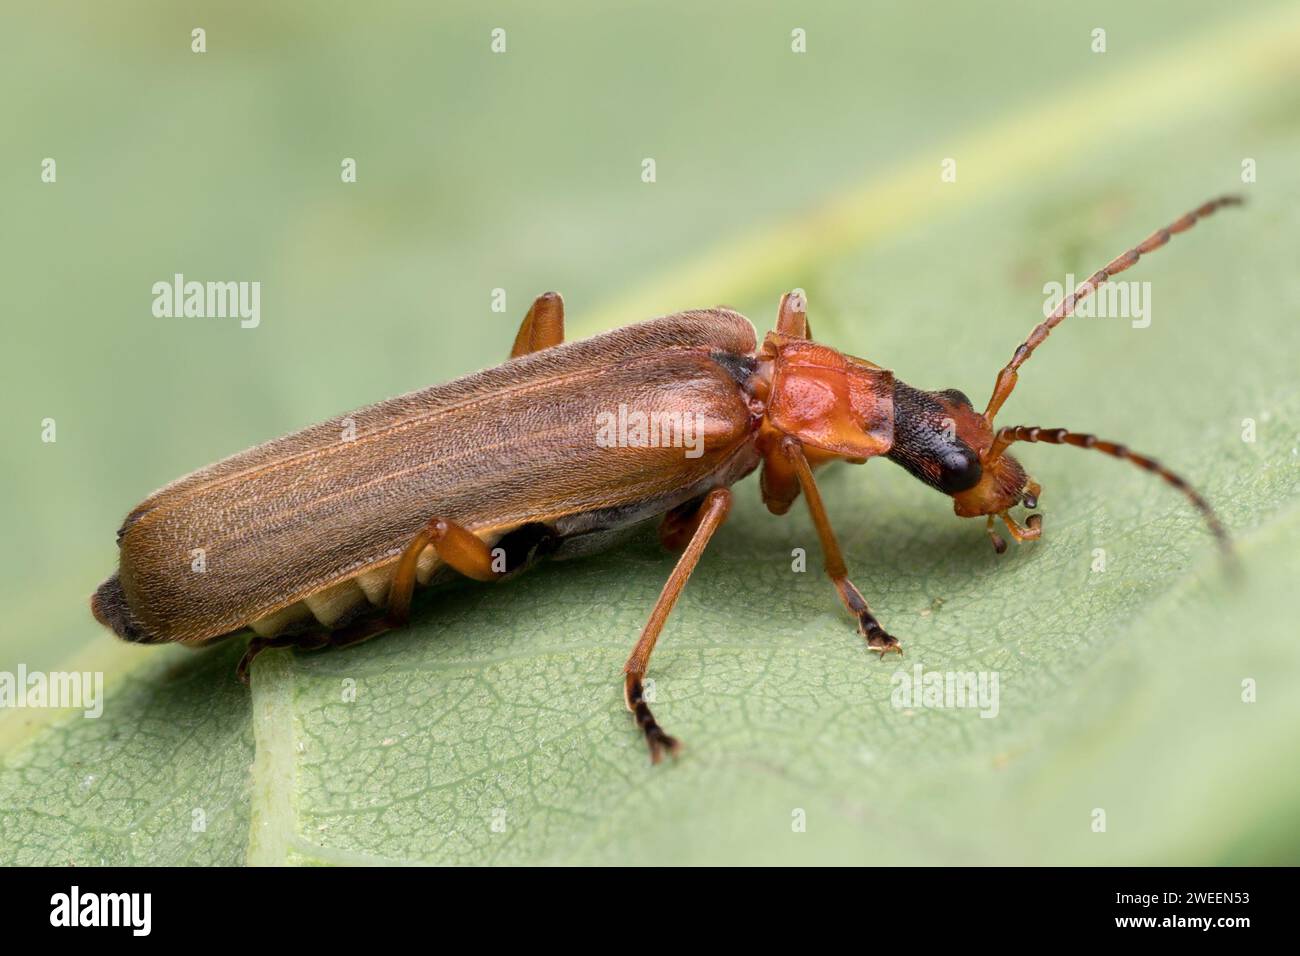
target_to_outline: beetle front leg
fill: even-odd
[[[537,298],[524,318],[513,345],[510,357],[514,358],[561,344],[564,339],[564,310],[562,296],[557,292],[547,292]]]
[[[659,762],[665,750],[675,755],[680,747],[679,741],[665,733],[655,720],[644,695],[643,682],[650,657],[668,616],[713,534],[726,518],[732,504],[732,492],[726,488],[717,488],[707,494],[700,505],[692,536],[660,594],[639,639],[625,665],[625,702],[646,739],[653,764]]]
[[[796,289],[783,295],[780,300],[775,330],[778,334],[798,339],[812,340],[811,328],[807,318],[807,299],[802,289]]]
[[[883,659],[885,654],[892,651],[902,655],[902,650],[898,641],[884,630],[872,613],[864,597],[847,577],[847,569],[806,456],[797,440],[787,437],[782,442],[780,450],[793,467],[819,537],[824,557],[825,569],[845,606],[857,619],[860,631],[871,649],[878,651]]]

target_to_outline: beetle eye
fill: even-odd
[[[966,394],[958,389],[948,389],[939,393],[950,399],[953,403],[967,408],[972,407],[970,400]]]
[[[940,471],[939,482],[941,490],[950,494],[967,490],[978,483],[982,475],[982,467],[978,457],[974,451],[964,446],[957,447],[949,446],[940,457]]]

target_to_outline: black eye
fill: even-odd
[[[939,487],[943,491],[950,494],[967,490],[978,483],[982,475],[982,468],[976,453],[962,443],[948,445],[939,457],[940,465]]]
[[[967,395],[963,392],[957,389],[948,389],[939,393],[950,399],[955,404],[966,407],[971,407],[971,402]]]

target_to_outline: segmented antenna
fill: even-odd
[[[1064,428],[1046,429],[1035,426],[1006,426],[997,432],[986,461],[996,460],[1010,444],[1017,442],[1037,443],[1041,442],[1090,449],[1130,462],[1145,470],[1156,474],[1183,493],[1202,514],[1223,553],[1230,557],[1232,553],[1230,538],[1214,510],[1205,499],[1180,476],[1149,457],[1131,451],[1125,445],[1100,439],[1091,434],[1072,432]]]
[[[1242,196],[1226,195],[1210,201],[1183,216],[1168,226],[1156,231],[1141,243],[1120,255],[1079,284],[1073,292],[1067,295],[1046,319],[1033,329],[1026,341],[1017,348],[1010,361],[1000,372],[984,415],[990,424],[1014,388],[1018,377],[1017,371],[1057,325],[1073,314],[1078,303],[1089,296],[1099,286],[1117,274],[1129,269],[1144,255],[1164,246],[1172,236],[1190,229],[1198,220],[1210,215],[1222,207],[1242,205]]]

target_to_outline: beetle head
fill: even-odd
[[[975,411],[966,395],[959,390],[923,391],[897,381],[895,388],[895,441],[888,457],[930,486],[952,497],[956,514],[963,517],[1002,515],[1018,503],[1036,508],[1039,486],[1027,475],[1018,460],[999,449],[994,454],[994,431],[984,416]],[[1031,535],[1038,522],[1032,518],[1027,533]]]
[[[752,408],[760,417],[757,448],[763,457],[761,484],[765,504],[773,513],[784,514],[800,491],[790,447],[803,449],[803,480],[812,480],[807,468],[838,458],[859,464],[876,455],[886,455],[922,481],[952,497],[958,517],[986,517],[989,537],[1000,554],[1007,544],[993,529],[998,517],[1017,540],[1034,540],[1041,536],[1041,516],[1033,513],[1022,527],[1009,514],[1014,505],[1036,509],[1041,488],[1006,449],[1015,442],[1067,445],[1099,451],[1155,474],[1183,493],[1202,514],[1226,554],[1231,551],[1227,534],[1212,508],[1182,477],[1121,444],[1063,428],[1045,429],[1034,426],[993,427],[995,417],[1017,382],[1017,370],[1068,312],[1063,308],[1034,330],[999,374],[986,411],[977,414],[966,395],[957,390],[921,391],[896,380],[891,372],[813,341],[802,290],[794,290],[781,298],[775,331],[766,336],[751,383]],[[1128,268],[1151,243],[1153,248],[1219,206],[1238,201],[1230,197],[1202,207],[1106,267]],[[1095,277],[1068,299],[1070,306],[1098,284]]]

